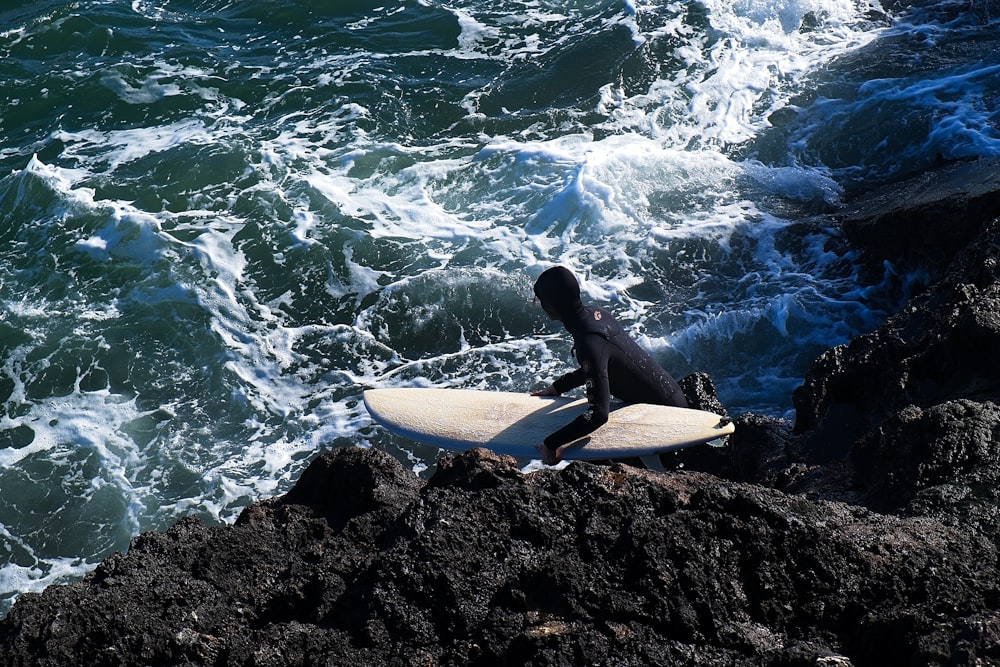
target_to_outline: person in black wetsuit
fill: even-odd
[[[543,389],[533,392],[534,396],[557,396],[585,384],[589,409],[571,422],[545,438],[541,451],[544,464],[553,465],[560,460],[564,446],[594,431],[608,421],[611,396],[629,403],[648,403],[684,407],[689,405],[678,383],[655,360],[627,335],[612,315],[602,308],[584,305],[581,300],[579,284],[572,272],[560,265],[544,271],[534,284],[534,292],[550,319],[559,320],[573,337],[575,355],[580,365],[578,369],[560,377]]]

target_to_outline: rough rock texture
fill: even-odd
[[[754,414],[737,415],[737,431],[724,448],[698,447],[664,458],[665,471],[584,463],[524,475],[513,460],[480,451],[444,458],[425,484],[380,451],[344,448],[318,457],[288,494],[249,506],[234,526],[208,527],[188,518],[165,532],[143,534],[80,582],[22,596],[0,625],[0,665],[1000,665],[1000,297],[998,179],[995,164],[962,164],[918,181],[919,196],[882,193],[840,216],[844,234],[862,253],[874,276],[922,275],[919,281],[899,280],[911,297],[876,331],[822,354],[795,395],[796,424]],[[695,405],[725,414],[706,375],[692,375],[682,383]]]
[[[996,544],[931,519],[891,517],[844,504],[811,501],[757,485],[727,482],[704,473],[656,473],[622,465],[572,465],[563,471],[521,475],[513,459],[478,451],[443,460],[429,483],[419,488],[395,460],[374,450],[344,449],[320,457],[290,495],[249,507],[234,527],[208,528],[191,519],[135,539],[128,553],[110,558],[84,581],[20,599],[1,627],[5,663],[18,665],[173,664],[270,665],[307,664],[653,665],[658,664],[811,664],[845,655],[858,664],[880,665],[945,662],[956,656],[985,655],[980,628],[999,630]]]

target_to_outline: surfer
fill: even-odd
[[[578,369],[560,377],[543,389],[531,393],[535,396],[558,396],[574,388],[585,385],[589,406],[587,411],[565,426],[546,437],[540,448],[544,464],[553,465],[560,460],[564,446],[591,433],[608,421],[611,396],[629,403],[647,403],[688,408],[686,397],[674,378],[666,371],[626,333],[610,313],[598,306],[586,306],[582,303],[579,283],[571,271],[559,265],[544,271],[535,282],[534,293],[549,318],[560,321],[573,338],[575,355],[580,365]]]

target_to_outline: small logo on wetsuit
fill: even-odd
[[[594,318],[596,321],[600,321],[602,318],[602,313],[599,311],[595,311],[593,314]]]

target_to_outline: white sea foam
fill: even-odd
[[[63,583],[79,578],[82,570],[91,568],[94,564],[90,564],[81,558],[47,558],[42,566],[22,566],[11,562],[0,566],[0,591],[16,591],[18,595],[26,592],[39,593],[52,584]],[[0,538],[7,539],[2,526],[0,524]]]
[[[153,154],[163,153],[173,148],[192,145],[207,145],[226,138],[224,132],[222,137],[217,129],[209,130],[201,119],[186,119],[166,126],[108,131],[84,130],[72,132],[62,131],[55,132],[54,139],[65,142],[64,156],[92,166],[98,161],[107,164],[111,170]]]
[[[795,81],[807,71],[869,42],[879,34],[877,30],[856,29],[859,7],[852,1],[807,2],[745,3],[710,2],[706,4],[710,23],[724,36],[713,43],[701,43],[696,39],[686,40],[676,53],[685,60],[690,74],[682,79],[663,78],[656,81],[646,93],[625,102],[615,113],[619,121],[639,128],[681,149],[697,145],[727,145],[747,141],[768,125],[767,116],[787,103],[790,94],[797,92]],[[652,31],[646,39],[682,38],[690,35],[690,28],[678,18]],[[798,30],[807,14],[822,21],[822,30],[805,32]],[[652,10],[656,7],[644,7],[639,10]]]

